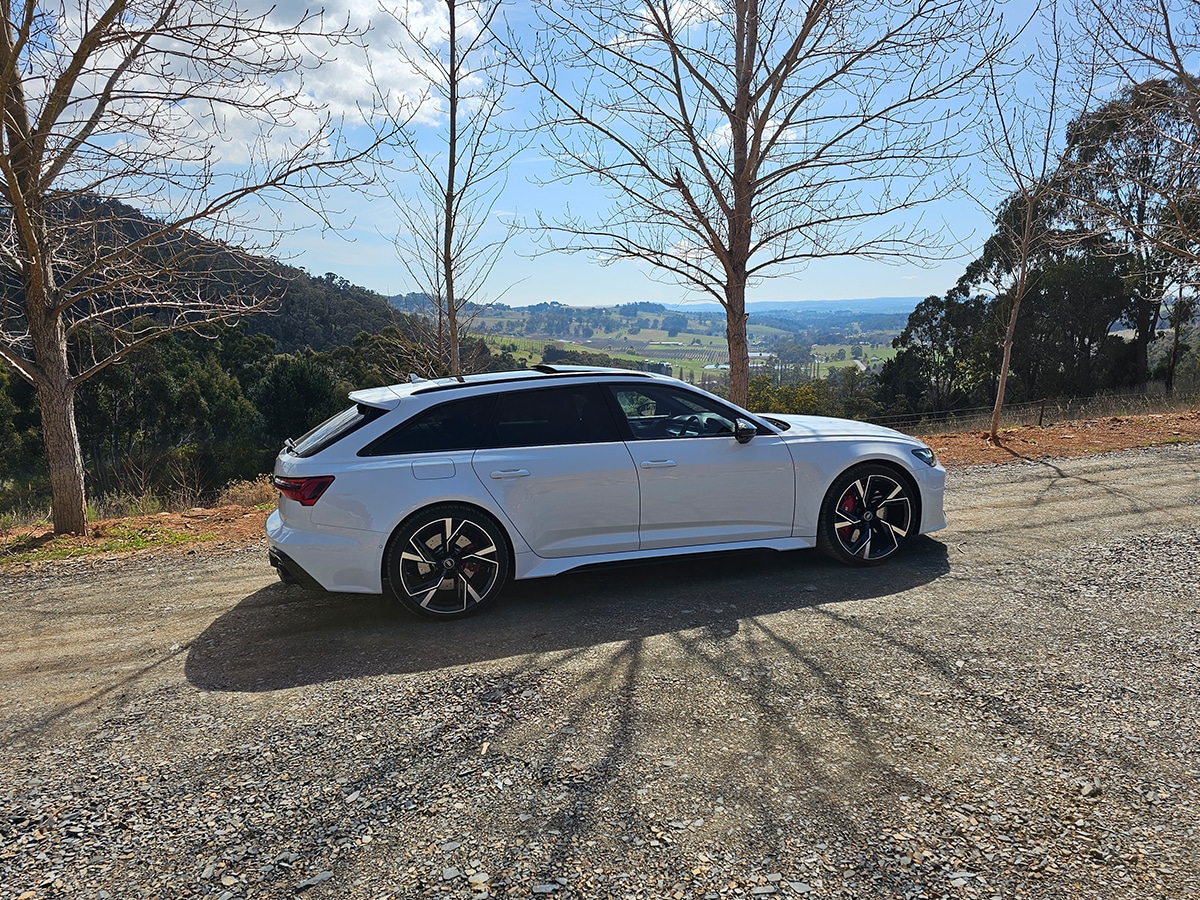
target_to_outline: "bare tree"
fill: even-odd
[[[745,403],[749,387],[746,290],[762,278],[794,272],[812,259],[858,257],[896,261],[927,257],[945,238],[920,224],[919,206],[947,194],[973,110],[965,98],[986,60],[1003,49],[988,5],[952,0],[908,0],[898,3],[869,0],[655,0],[634,4],[605,0],[534,0],[540,27],[537,43],[517,54],[527,75],[545,94],[541,120],[560,179],[585,178],[607,190],[612,202],[607,214],[564,216],[547,222],[550,248],[593,253],[604,263],[630,259],[649,264],[654,272],[722,303],[726,314],[731,400]]]
[[[232,289],[218,270],[246,264],[224,242],[248,234],[236,211],[251,197],[276,194],[320,208],[323,189],[345,180],[352,156],[342,151],[331,117],[305,93],[302,75],[325,51],[356,39],[345,27],[329,27],[314,13],[285,24],[220,0],[0,0],[6,15],[0,40],[0,267],[4,290],[0,314],[0,357],[36,389],[51,474],[55,531],[82,533],[86,525],[84,474],[72,402],[78,385],[158,335],[254,313],[271,300]],[[99,355],[78,349],[104,347]]]
[[[505,124],[507,58],[494,30],[502,0],[434,0],[432,23],[423,4],[383,7],[400,26],[406,40],[390,47],[428,80],[428,95],[409,102],[402,127],[394,130],[394,143],[413,167],[417,184],[410,190],[392,189],[402,226],[395,242],[398,257],[421,290],[430,298],[435,324],[433,366],[459,378],[463,375],[462,342],[470,321],[505,292],[484,293],[496,262],[515,231],[514,222],[501,222],[495,206],[506,184],[507,168],[522,146]]]
[[[1037,264],[1049,251],[1063,245],[1062,236],[1053,229],[1054,209],[1058,206],[1060,186],[1057,171],[1060,163],[1064,110],[1063,94],[1064,68],[1063,37],[1059,26],[1057,4],[1052,0],[1034,12],[1023,30],[1038,30],[1038,55],[1025,60],[1017,77],[1010,72],[1000,73],[994,60],[988,64],[988,88],[990,115],[983,120],[986,165],[991,182],[1011,187],[995,219],[996,232],[985,245],[981,258],[969,267],[964,281],[989,280],[998,295],[1006,300],[1008,314],[1002,344],[1002,353],[990,426],[991,441],[998,441],[999,423],[1005,397],[1014,340],[1021,306],[1035,279]],[[1073,86],[1072,99],[1085,108],[1091,89],[1086,84]]]

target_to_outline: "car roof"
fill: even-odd
[[[461,379],[450,377],[442,377],[431,379],[421,379],[414,375],[410,382],[350,392],[349,397],[353,402],[381,408],[393,408],[407,397],[435,392],[465,390],[473,387],[508,383],[512,384],[595,376],[614,376],[670,380],[665,376],[639,371],[608,367],[540,364],[527,369],[466,375]]]

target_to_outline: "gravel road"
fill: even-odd
[[[847,570],[810,553],[752,553],[594,571],[513,586],[488,615],[456,623],[419,623],[377,598],[313,594],[275,582],[262,552],[168,554],[30,568],[0,578],[0,898],[604,898],[1198,898],[1200,890],[1200,444],[951,472],[948,495],[952,525],[879,570]]]

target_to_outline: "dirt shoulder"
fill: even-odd
[[[1200,410],[1132,416],[1117,416],[1053,423],[1042,426],[1019,426],[1002,429],[999,442],[991,442],[988,431],[975,431],[926,435],[921,438],[932,447],[946,467],[956,467],[1058,458],[1073,458],[1111,451],[1186,443],[1200,441]]]

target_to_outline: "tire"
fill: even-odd
[[[488,515],[472,507],[458,504],[444,504],[425,509],[406,520],[393,535],[386,552],[386,569],[391,592],[399,603],[417,615],[434,619],[453,619],[477,613],[492,603],[507,581],[510,565],[510,552],[501,527]]]
[[[823,500],[818,523],[817,545],[822,552],[846,564],[858,566],[878,565],[888,559],[901,548],[913,531],[917,521],[917,502],[914,489],[906,478],[890,467],[867,463],[849,469],[836,479]]]

